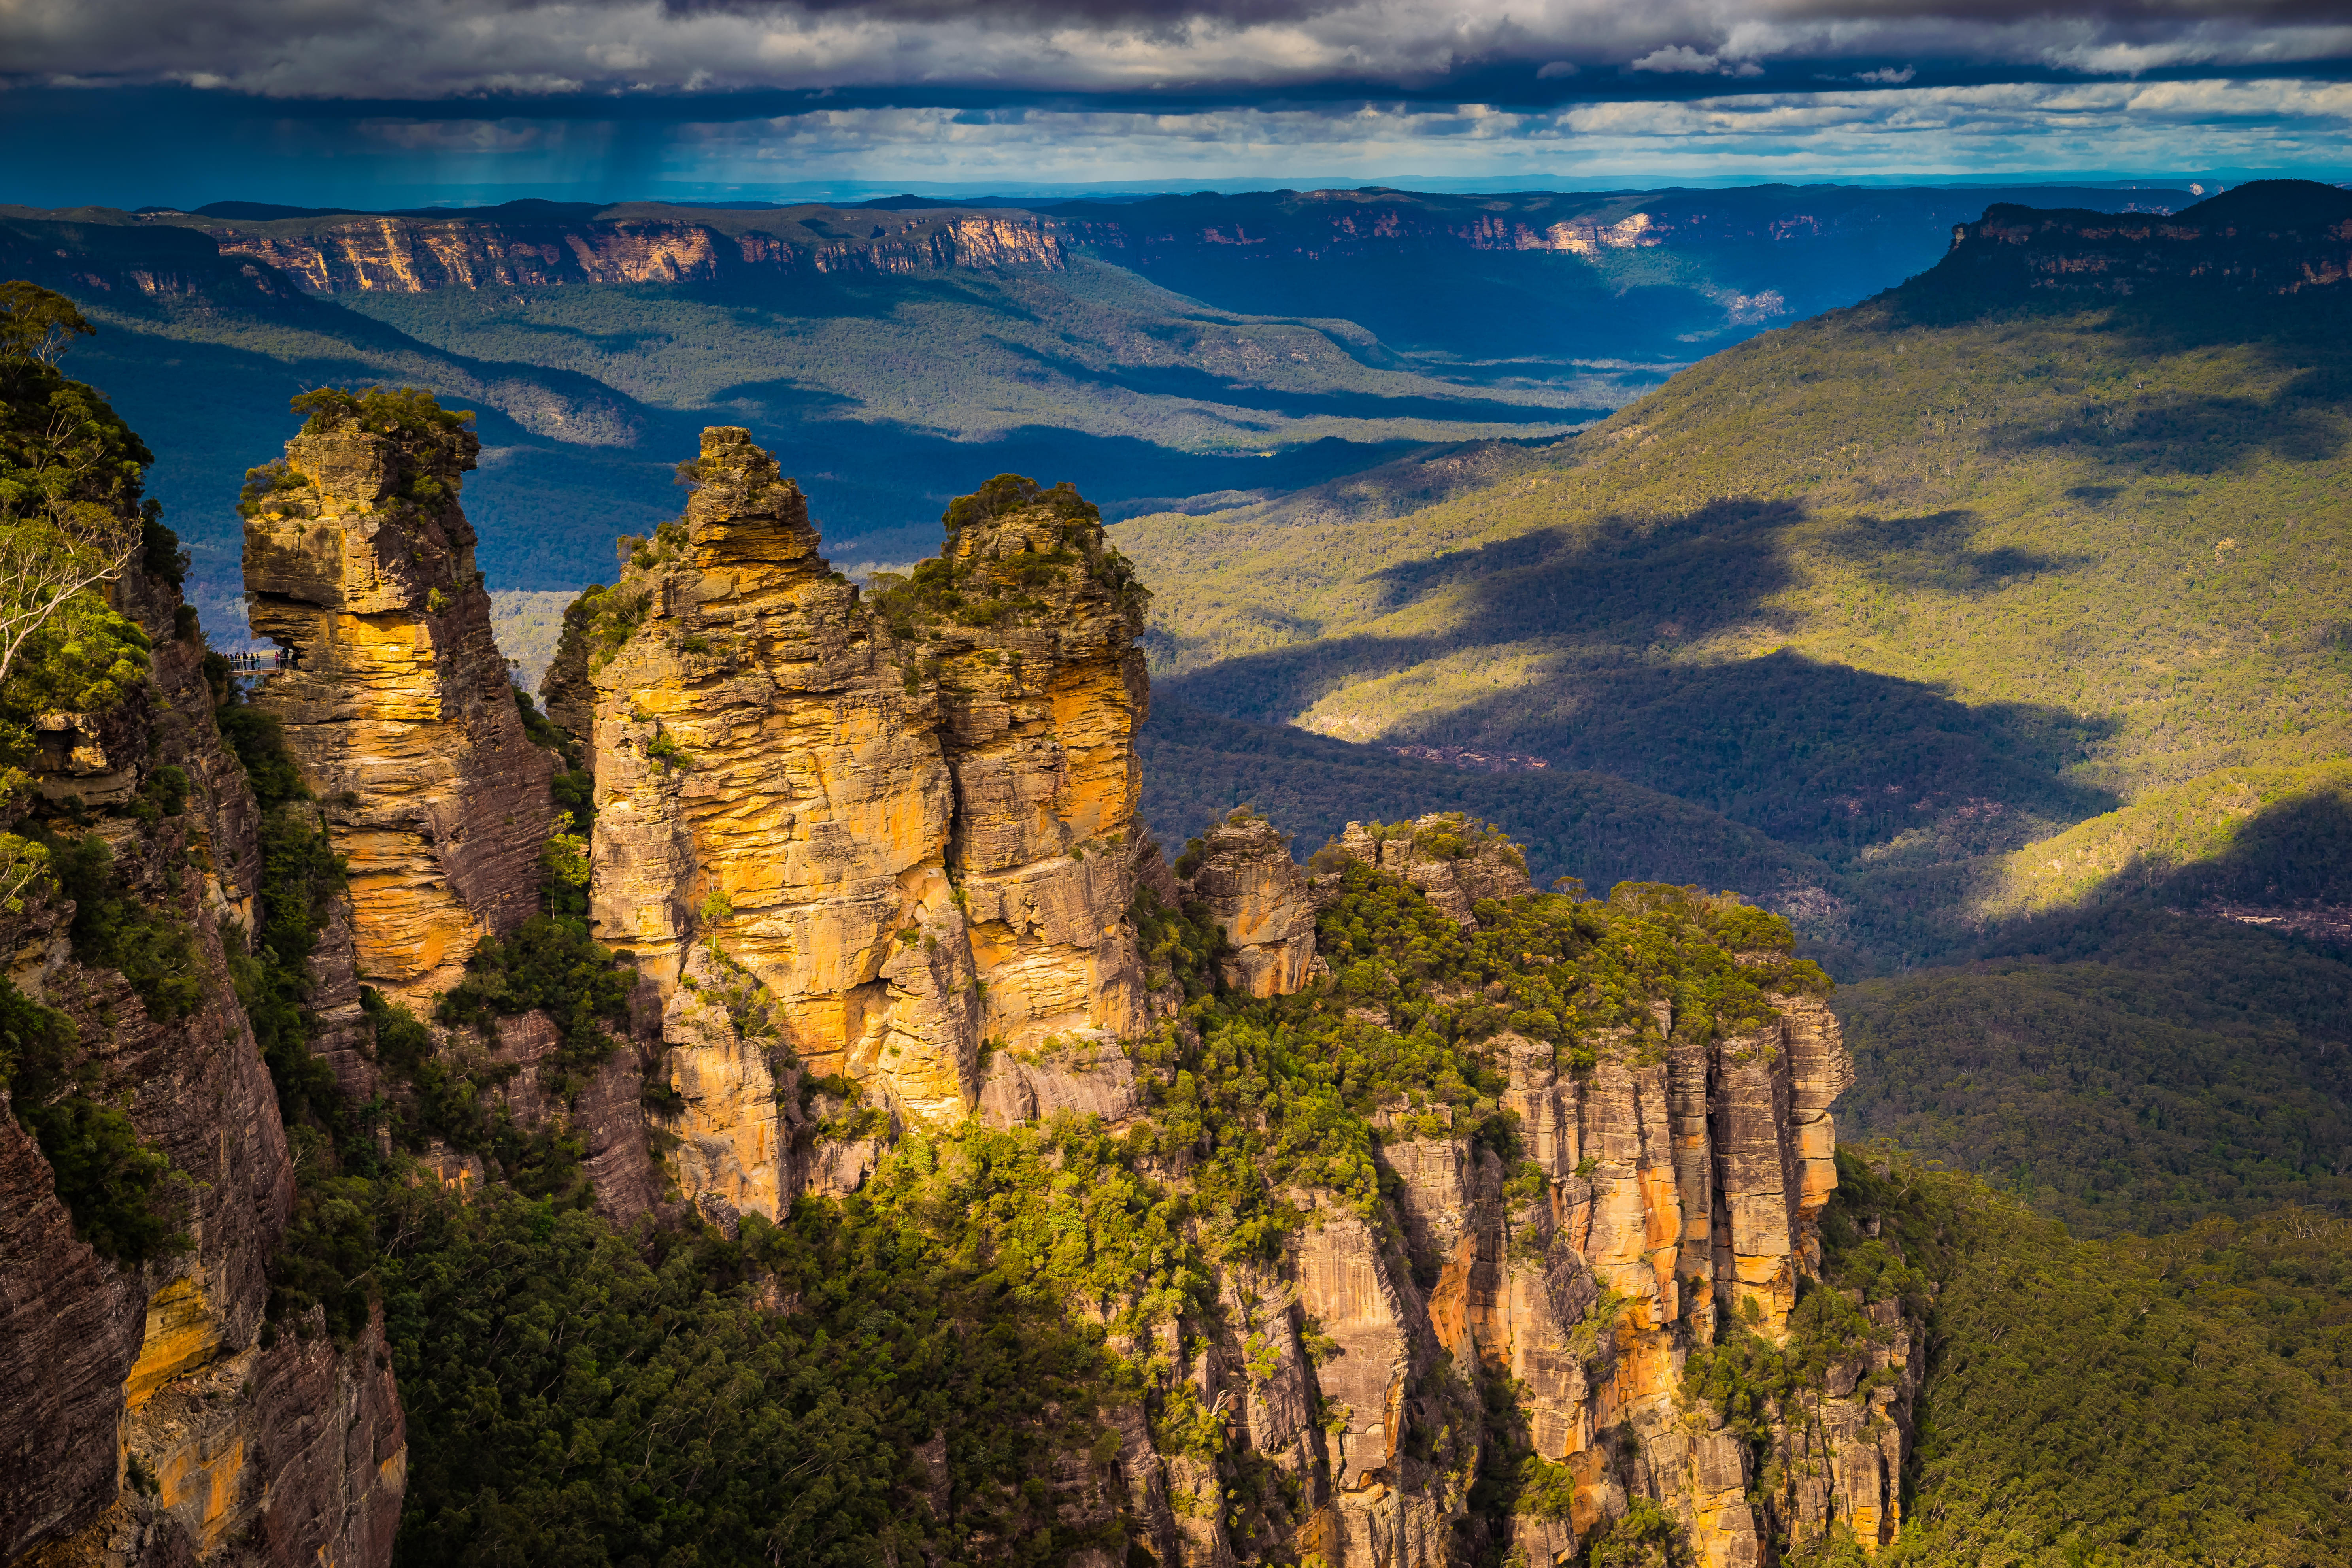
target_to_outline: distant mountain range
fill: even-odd
[[[289,426],[284,398],[320,383],[423,384],[479,411],[486,458],[467,490],[493,587],[565,591],[611,574],[608,541],[675,511],[670,469],[704,423],[744,423],[798,475],[843,563],[908,561],[929,552],[943,500],[999,468],[1075,481],[1113,516],[1263,500],[1465,437],[1545,440],[1597,417],[1702,353],[1819,310],[1854,300],[1930,265],[1990,201],[2140,208],[2187,205],[2187,191],[1763,188],[1463,197],[1374,189],[974,207],[924,201],[758,209],[518,202],[490,208],[365,215],[225,202],[195,213],[0,207],[0,269],[70,293],[103,329],[73,364],[109,391],[157,450],[151,485],[196,556],[191,593],[214,627],[236,626],[234,493],[244,468],[273,457]]]

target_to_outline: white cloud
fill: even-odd
[[[1630,62],[1630,69],[1663,73],[1717,74],[1723,68],[1717,55],[1702,53],[1684,44],[1662,47]]]
[[[1569,184],[1605,178],[1729,177],[1793,179],[2116,167],[2286,166],[2336,158],[2352,124],[2352,83],[2280,81],[1896,87],[1578,104],[1538,113],[1483,106],[1357,105],[1347,110],[1229,109],[1201,112],[839,108],[774,118],[674,127],[656,157],[640,161],[647,178],[730,184],[753,196],[782,183],[823,179],[959,183],[1184,182],[1321,175],[1342,179],[1514,177],[1537,184]],[[606,155],[597,125],[568,125],[562,135],[529,141],[515,121],[435,121],[429,133],[379,121],[373,133],[381,146],[431,153],[449,177],[533,158],[543,170]]]

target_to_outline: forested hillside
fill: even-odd
[[[1538,861],[1583,875],[1654,855],[1661,812],[1622,821],[1559,807],[1561,791],[1640,786],[1701,816],[1665,858],[1782,907],[1845,982],[1980,956],[1991,966],[1882,979],[1843,995],[1864,1059],[1861,1119],[2019,1184],[2092,1229],[2126,1228],[2296,1194],[2313,1202],[2352,1171],[2338,1043],[2351,1035],[2336,967],[2347,886],[2352,510],[2352,336],[2340,231],[2352,198],[2325,186],[2255,184],[2158,226],[1998,206],[1935,271],[1867,303],[1762,336],[1696,365],[1593,430],[1547,448],[1467,447],[1249,509],[1129,521],[1118,537],[1157,586],[1152,647],[1164,700],[1355,743],[1322,753],[1250,724],[1225,732],[1163,816],[1254,799],[1313,845],[1333,818],[1384,811],[1396,745],[1544,758],[1544,772],[1463,775],[1457,796],[1527,838]],[[2305,967],[2256,999],[2233,990],[2280,965]],[[1433,491],[1433,468],[1476,475]]]

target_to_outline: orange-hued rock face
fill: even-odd
[[[224,255],[248,257],[286,273],[310,292],[334,294],[698,282],[841,273],[900,275],[956,268],[1015,267],[1057,271],[1067,264],[1056,225],[1027,214],[962,213],[884,216],[854,239],[834,237],[791,220],[774,220],[774,232],[719,227],[657,206],[635,212],[614,208],[589,220],[337,215],[310,225],[257,229],[247,225],[215,223],[208,227]]]
[[[1225,932],[1232,949],[1218,958],[1220,981],[1250,996],[1264,998],[1295,994],[1323,969],[1316,949],[1316,910],[1306,874],[1292,859],[1287,842],[1268,822],[1238,813],[1203,836],[1203,858],[1192,873],[1191,887]]]
[[[306,782],[320,800],[334,848],[347,858],[357,979],[426,1010],[433,994],[455,984],[478,939],[509,930],[537,910],[540,852],[551,828],[551,757],[527,739],[489,626],[488,599],[473,564],[474,533],[456,499],[479,443],[464,428],[406,427],[383,435],[346,417],[289,441],[281,486],[265,495],[246,525],[245,568],[254,632],[292,652],[295,666],[265,679],[256,703],[279,716]]]
[[[631,950],[667,997],[676,991],[694,942],[714,942],[762,987],[781,1047],[814,1079],[846,1074],[912,1125],[948,1126],[975,1110],[987,1042],[1026,1050],[1065,1037],[1118,1040],[1143,1020],[1141,967],[1128,921],[1138,783],[1132,737],[1144,714],[1139,596],[1127,590],[1096,522],[1031,485],[963,510],[931,577],[869,605],[822,559],[802,494],[740,428],[705,431],[697,488],[683,521],[662,530],[618,584],[574,612],[555,668],[591,689],[596,799],[592,916],[599,940]],[[673,1088],[704,1085],[703,1042],[669,1037]],[[737,1152],[759,1144],[763,1133],[702,1129]],[[730,1117],[775,1115],[736,1094]],[[984,616],[956,611],[992,595],[1003,602]]]
[[[779,1039],[816,1074],[889,1075],[923,1114],[954,1118],[975,1091],[977,1039],[958,1023],[954,976],[902,959],[960,939],[961,916],[943,869],[952,804],[951,780],[938,742],[938,695],[902,679],[894,646],[858,611],[856,591],[824,563],[802,495],[742,431],[706,432],[701,479],[682,527],[673,524],[573,634],[591,642],[596,814],[591,915],[599,940],[633,951],[667,998],[676,991],[691,942],[712,940],[770,992]]]
[[[1649,1499],[1677,1522],[1694,1560],[1715,1568],[1762,1568],[1775,1536],[1805,1542],[1843,1524],[1869,1550],[1895,1540],[1909,1403],[1918,1385],[1915,1330],[1893,1302],[1867,1309],[1881,1332],[1774,1436],[1780,1479],[1760,1494],[1754,1450],[1685,1384],[1686,1363],[1737,1322],[1772,1341],[1785,1336],[1800,1284],[1821,1277],[1818,1220],[1836,1184],[1831,1105],[1853,1076],[1834,1018],[1817,996],[1781,994],[1763,1025],[1727,1037],[1678,1026],[1674,1004],[1659,997],[1648,1047],[1624,1030],[1580,1042],[1597,1059],[1577,1071],[1555,1045],[1504,1030],[1487,1042],[1504,1108],[1517,1115],[1515,1152],[1505,1157],[1443,1130],[1447,1117],[1400,1104],[1379,1155],[1391,1180],[1373,1222],[1327,1200],[1298,1194],[1313,1215],[1252,1300],[1294,1298],[1300,1332],[1319,1335],[1304,1396],[1325,1415],[1309,1453],[1256,1402],[1263,1381],[1269,1407],[1289,1342],[1255,1354],[1248,1382],[1251,1445],[1298,1477],[1305,1510],[1285,1539],[1331,1562],[1461,1561],[1443,1537],[1465,1508],[1453,1488],[1469,1456],[1444,1435],[1522,1444],[1574,1487],[1563,1510],[1513,1514],[1507,1543],[1532,1563],[1569,1562],[1637,1499]],[[1480,901],[1528,892],[1519,858],[1498,836],[1453,816],[1374,832],[1351,826],[1339,847],[1420,886],[1433,905],[1475,930]],[[1192,896],[1223,898],[1229,933],[1265,855],[1246,823],[1192,851]],[[1511,1411],[1480,1416],[1453,1375],[1483,1366],[1510,1389]],[[1223,1560],[1205,1547],[1178,1553],[1188,1563]]]
[[[1011,608],[967,617],[927,614],[920,581],[884,599],[882,614],[911,610],[940,668],[943,749],[954,780],[956,806],[948,868],[964,893],[985,1037],[1024,1051],[1060,1037],[1128,1037],[1144,1026],[1143,970],[1128,920],[1141,783],[1133,741],[1148,712],[1148,681],[1139,648],[1143,603],[1092,510],[1066,488],[1044,492],[1004,476],[959,504],[940,563],[961,594]]]

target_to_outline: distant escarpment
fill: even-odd
[[[1058,268],[1065,264],[1060,240],[1050,225],[1027,213],[975,211],[877,213],[808,208],[780,212],[693,211],[645,203],[607,207],[521,203],[462,215],[337,215],[255,222],[173,215],[164,222],[203,228],[224,254],[268,265],[312,293],[423,292],[444,289],[539,288],[582,284],[719,283],[751,278],[852,274],[896,275],[965,268]]]
[[[1955,226],[1951,252],[1906,292],[2003,293],[2018,299],[2092,300],[2149,296],[2284,296],[2340,285],[2352,274],[2352,193],[2309,181],[2252,182],[2168,216],[2040,209],[1997,203],[1979,221]]]
[[[254,952],[269,889],[307,841],[268,836],[245,767],[215,718],[221,695],[193,609],[180,602],[177,540],[149,517],[144,545],[110,585],[79,595],[22,647],[0,692],[0,1561],[68,1564],[388,1563],[404,1485],[404,1429],[380,1314],[362,1307],[331,1335],[316,1306],[285,1296],[271,1268],[297,1209],[296,1168],[266,1051],[249,1013],[273,972]],[[89,389],[18,363],[1,380],[16,440],[78,402],[96,448],[70,500],[114,510],[136,540],[138,475],[146,455]]]

